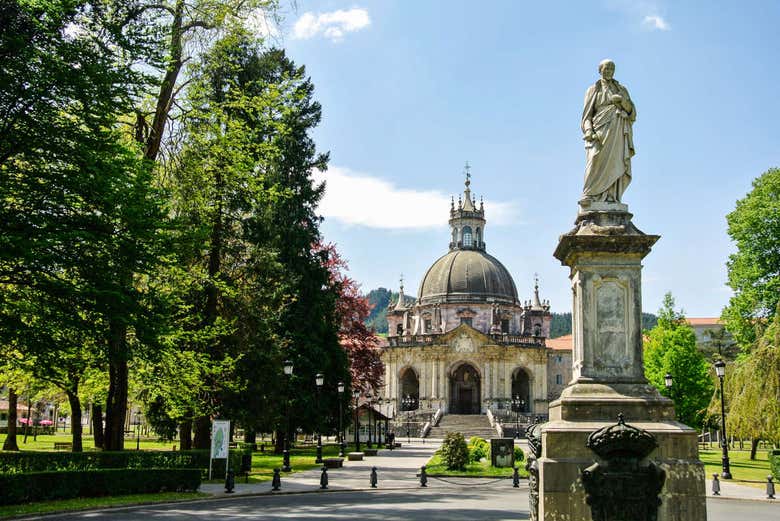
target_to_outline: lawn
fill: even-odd
[[[749,459],[749,451],[729,450],[730,470],[734,481],[755,481],[761,483],[745,483],[747,484],[762,487],[766,483],[767,477],[770,473],[768,458],[768,451],[764,449],[757,452],[755,462]],[[711,479],[713,474],[722,472],[722,452],[719,450],[700,450],[699,455],[705,466],[706,477]]]
[[[14,505],[0,506],[0,518],[56,512],[61,512],[139,504],[156,503],[187,500],[209,497],[209,494],[194,492],[181,493],[175,492],[167,492],[154,494],[141,494],[121,496],[90,498],[80,498],[40,502],[20,505]]]
[[[54,442],[71,442],[72,438],[71,433],[59,431],[55,434],[43,435],[38,435],[36,440],[31,431],[28,437],[27,444],[23,442],[24,438],[23,429],[19,429],[17,433],[17,443],[21,451],[27,450],[34,451],[49,451],[53,450]],[[145,450],[170,450],[176,445],[178,450],[178,442],[162,442],[152,438],[142,438],[140,440],[140,449]],[[84,450],[95,450],[93,437],[88,435],[83,435],[82,440]],[[136,438],[125,437],[125,449],[130,450],[134,450],[136,446]],[[1,447],[7,435],[3,432],[0,436],[0,447]]]
[[[430,475],[456,476],[473,477],[511,477],[513,474],[513,469],[508,467],[492,467],[489,461],[473,462],[468,463],[465,470],[449,470],[442,461],[440,456],[437,452],[428,462],[426,466],[426,472]],[[521,477],[527,477],[528,473],[524,468],[523,462],[516,462]]]

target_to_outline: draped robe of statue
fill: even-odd
[[[620,202],[623,193],[631,180],[631,158],[634,154],[632,125],[636,118],[636,110],[627,90],[614,79],[606,80],[602,78],[589,88],[586,93],[582,121],[582,132],[587,135],[591,130],[596,139],[586,142],[586,167],[583,194],[583,200],[596,201]],[[621,95],[626,105],[612,103],[610,97],[616,94]]]

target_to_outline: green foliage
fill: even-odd
[[[710,369],[703,356],[696,348],[696,338],[693,330],[685,321],[684,315],[674,309],[674,300],[671,293],[667,293],[658,315],[658,324],[647,333],[647,339],[644,345],[644,361],[646,378],[663,394],[673,399],[677,416],[681,422],[697,428],[701,426],[707,406],[710,401],[714,389]],[[673,386],[670,391],[665,387],[664,378],[668,372],[673,376]]]
[[[472,437],[469,441],[468,446],[470,458],[470,461],[477,462],[481,461],[483,458],[488,459],[490,458],[490,454],[491,448],[489,443],[481,437]]]
[[[0,489],[3,493],[0,497],[0,504],[14,504],[42,500],[158,492],[165,491],[178,491],[197,490],[201,482],[201,472],[193,469],[152,469],[111,469],[60,471],[7,474],[0,474]]]
[[[449,470],[465,470],[466,464],[470,461],[469,454],[469,450],[466,442],[462,434],[458,432],[451,432],[446,434],[439,452],[443,462]]]
[[[776,449],[768,451],[768,458],[770,466],[770,470],[773,476],[776,480],[780,480],[780,449]]]
[[[104,469],[190,468],[199,469],[206,475],[209,464],[209,450],[190,450],[188,451],[108,451],[73,453],[65,452],[37,452],[33,451],[15,452],[0,452],[0,473],[5,474],[64,471],[82,471]],[[232,449],[229,453],[231,468],[236,469],[240,467],[241,457],[246,451]],[[225,460],[212,460],[212,470],[216,475],[225,474]]]
[[[372,307],[371,312],[366,322],[369,327],[373,327],[377,333],[388,333],[387,314],[388,308],[395,305],[399,297],[399,293],[393,292],[385,288],[381,287],[369,292],[367,296],[369,303]],[[405,294],[405,303],[409,305],[417,300]]]
[[[550,329],[550,338],[557,338],[561,336],[567,335],[572,333],[572,316],[570,312],[566,312],[564,313],[552,313],[552,317]],[[650,329],[656,326],[657,321],[657,317],[650,313],[646,313],[642,312],[642,329]]]
[[[728,231],[738,250],[728,258],[728,284],[735,292],[721,316],[743,350],[751,348],[760,335],[756,330],[772,322],[780,297],[780,168],[772,168],[753,181],[752,190],[742,199],[737,201],[735,210],[727,215]]]
[[[515,465],[517,465],[524,460],[525,456],[524,452],[520,446],[514,446],[514,455]]]

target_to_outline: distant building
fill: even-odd
[[[382,354],[385,370],[384,405],[388,413],[420,408],[440,409],[449,414],[484,414],[488,407],[506,409],[514,396],[522,401],[522,411],[527,414],[546,415],[549,402],[557,398],[571,376],[571,346],[552,348],[547,344],[551,324],[550,302],[540,299],[537,279],[531,299],[520,302],[513,277],[499,260],[487,253],[484,204],[478,205],[470,190],[470,175],[467,174],[464,193],[457,203],[453,200],[449,217],[450,232],[448,252],[433,263],[420,282],[417,301],[413,304],[405,303],[402,280],[399,299],[388,310],[388,338]]]

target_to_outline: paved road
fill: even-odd
[[[152,506],[50,517],[45,518],[49,520],[91,520],[125,521],[136,520],[187,521],[208,520],[227,521],[307,519],[321,521],[334,521],[338,520],[359,521],[433,520],[462,521],[482,520],[487,521],[527,520],[527,488],[470,486],[427,489],[361,491],[290,494],[270,496],[240,497],[161,506]],[[780,517],[780,504],[751,501],[708,499],[708,521],[777,521]]]

